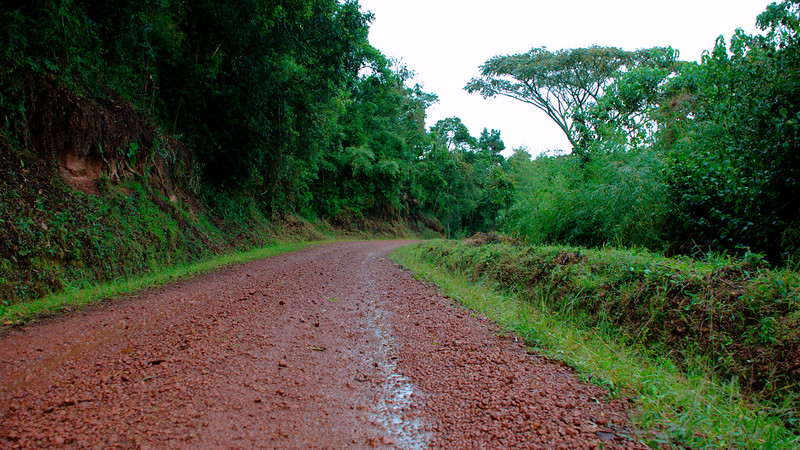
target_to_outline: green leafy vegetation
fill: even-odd
[[[689,67],[676,81],[674,89],[691,94],[692,100],[688,107],[694,119],[664,129],[675,136],[663,143],[671,162],[667,177],[676,211],[675,220],[684,225],[677,240],[692,240],[714,248],[749,248],[753,251],[765,253],[772,262],[793,260],[799,249],[797,237],[800,224],[800,158],[798,153],[800,117],[800,77],[796,68],[800,65],[800,42],[798,38],[798,2],[787,2],[770,6],[758,19],[758,25],[768,32],[761,36],[749,36],[739,31],[731,38],[729,48],[721,37],[713,50],[705,55],[701,64]]]
[[[523,54],[494,57],[481,66],[482,76],[474,79],[464,88],[471,93],[478,92],[484,97],[506,96],[530,104],[547,114],[560,128],[573,146],[573,151],[586,158],[589,146],[596,141],[609,139],[605,122],[613,122],[619,127],[623,127],[636,138],[640,129],[637,117],[640,110],[653,101],[647,95],[663,80],[675,71],[677,52],[670,48],[655,48],[631,52],[611,47],[592,46],[587,48],[568,49],[552,52],[544,48],[534,48]],[[595,119],[601,114],[605,120],[589,120],[593,115]]]
[[[668,219],[664,213],[670,207],[666,196],[667,186],[661,175],[666,163],[650,148],[613,154],[609,153],[596,154],[589,162],[565,156],[540,156],[532,160],[526,152],[518,151],[508,159],[509,173],[516,182],[516,199],[503,216],[503,227],[508,231],[534,242],[551,244],[556,243],[589,246],[612,244],[620,246],[637,246],[660,250],[667,247],[670,238],[666,233]]]
[[[320,238],[323,233],[306,224],[293,231],[272,230],[256,209],[238,210],[237,217],[223,211],[209,216],[208,212],[191,205],[182,197],[169,198],[155,188],[132,180],[116,183],[102,182],[97,195],[84,193],[54,180],[53,169],[43,161],[35,158],[16,158],[3,153],[0,158],[4,167],[11,169],[0,182],[0,209],[4,212],[0,224],[4,238],[0,243],[0,296],[7,308],[57,292],[141,276],[160,273],[169,268],[206,260],[214,256],[299,238]]]
[[[0,212],[0,295],[6,304],[38,298],[81,280],[91,283],[153,272],[169,265],[197,261],[226,252],[262,246],[286,236],[316,234],[309,222],[323,230],[364,231],[370,235],[455,234],[495,227],[497,187],[506,183],[499,153],[504,147],[498,130],[486,131],[479,141],[461,124],[458,137],[443,126],[427,131],[424,111],[437,97],[409,84],[412,72],[385,57],[366,40],[371,15],[361,11],[356,1],[262,1],[223,3],[200,0],[170,0],[161,2],[56,0],[36,2],[5,2],[1,5],[0,106],[4,120],[0,125]]]
[[[344,222],[366,218],[420,220],[436,215],[420,206],[415,195],[429,188],[413,166],[436,146],[434,133],[425,129],[425,110],[437,97],[407,83],[411,72],[391,63],[366,41],[371,14],[362,12],[355,1],[238,2],[222,4],[200,0],[173,0],[155,3],[66,0],[29,3],[6,2],[0,10],[4,25],[0,105],[7,120],[3,132],[11,149],[57,159],[73,153],[83,160],[96,159],[114,177],[139,174],[161,161],[159,150],[174,153],[177,142],[185,147],[182,157],[187,170],[177,182],[191,181],[190,187],[206,201],[215,202],[215,197],[250,198],[269,219],[286,213]],[[115,107],[134,107],[121,116]]]
[[[55,313],[72,310],[95,304],[105,299],[112,298],[212,271],[227,266],[270,257],[279,254],[298,250],[312,244],[311,242],[297,242],[275,244],[243,252],[236,252],[210,258],[196,263],[172,265],[165,267],[145,276],[122,277],[109,283],[93,283],[86,285],[81,282],[65,287],[61,292],[48,295],[29,301],[0,305],[0,328],[22,323]]]
[[[798,345],[795,323],[800,297],[800,274],[786,270],[772,271],[759,266],[758,262],[713,258],[703,261],[668,259],[648,252],[523,245],[507,237],[483,234],[461,242],[431,241],[399,250],[396,257],[411,270],[436,283],[456,299],[516,332],[538,351],[572,365],[588,381],[599,384],[615,395],[633,397],[637,407],[636,423],[645,433],[638,437],[655,446],[750,448],[796,448],[798,392],[792,380]]]
[[[677,52],[668,47],[630,51],[604,47],[550,51],[540,47],[519,55],[496,56],[481,66],[481,74],[464,88],[487,97],[507,96],[530,104],[546,113],[559,125],[574,147],[570,155],[542,155],[532,161],[523,149],[517,149],[509,166],[519,189],[499,228],[540,243],[559,243],[592,246],[608,244],[646,248],[671,254],[704,255],[707,251],[740,255],[760,253],[773,265],[796,265],[800,219],[800,162],[797,158],[800,99],[798,20],[799,2],[788,0],[771,5],[756,21],[764,34],[750,36],[738,30],[728,45],[722,36],[699,64],[679,61]]]

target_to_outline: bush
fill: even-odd
[[[650,148],[617,153],[598,153],[588,164],[570,156],[541,156],[532,161],[519,153],[510,159],[511,172],[517,177],[517,198],[505,218],[504,228],[507,232],[524,236],[532,242],[549,244],[556,243],[590,246],[613,244],[621,246],[637,246],[657,250],[663,249],[665,245],[663,234],[665,215],[665,184],[662,179],[663,161]]]
[[[571,315],[587,326],[608,330],[615,338],[630,343],[642,344],[654,355],[669,355],[681,368],[700,358],[721,379],[735,378],[749,392],[771,401],[797,400],[800,362],[800,273],[784,269],[771,271],[760,258],[739,259],[714,258],[698,262],[682,258],[670,259],[647,252],[611,249],[593,250],[575,247],[533,246],[477,239],[465,242],[435,241],[422,244],[420,254],[430,262],[476,279],[487,279],[551,310]]]

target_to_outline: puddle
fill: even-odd
[[[413,396],[419,396],[410,380],[398,371],[396,359],[391,357],[394,352],[394,339],[392,335],[392,327],[380,306],[383,301],[377,296],[373,281],[368,275],[368,264],[375,256],[371,254],[368,259],[362,262],[363,275],[368,292],[370,314],[368,319],[372,328],[380,339],[380,347],[376,350],[375,361],[386,375],[386,380],[382,385],[382,394],[373,408],[375,412],[372,418],[383,426],[394,439],[393,445],[398,448],[407,449],[420,449],[427,448],[432,438],[432,432],[425,432],[426,424],[422,419],[417,417],[408,417],[408,413],[413,413]]]
[[[395,446],[406,449],[420,449],[427,448],[431,438],[431,433],[425,431],[425,425],[422,419],[405,417],[412,405],[413,386],[406,377],[396,371],[396,365],[393,361],[382,366],[388,374],[387,379],[384,385],[384,395],[380,399],[376,408],[376,418],[395,438]]]

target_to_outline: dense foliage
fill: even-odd
[[[356,1],[320,0],[238,0],[224,3],[205,0],[114,1],[39,0],[0,3],[0,161],[4,162],[0,171],[0,282],[4,284],[1,301],[15,301],[43,294],[62,285],[57,280],[92,265],[91,280],[119,276],[119,269],[145,273],[180,253],[190,259],[218,250],[262,242],[270,236],[269,221],[324,220],[351,229],[409,226],[454,235],[495,228],[498,212],[508,205],[514,188],[504,170],[500,132],[485,130],[478,139],[455,117],[426,129],[425,110],[437,97],[410,83],[411,71],[388,60],[366,41],[371,15],[362,11]],[[155,223],[164,233],[151,232]]]
[[[597,153],[589,163],[567,156],[540,156],[533,160],[525,151],[518,151],[509,160],[509,172],[517,181],[518,200],[509,209],[504,218],[504,224],[507,229],[527,238],[532,242],[555,243],[590,246],[601,246],[607,243],[623,246],[636,245],[656,249],[663,248],[668,237],[664,235],[665,219],[663,212],[667,207],[666,184],[660,179],[664,163],[653,151],[644,149],[613,154]]]
[[[749,36],[739,29],[727,45],[721,36],[700,63],[680,62],[672,49],[650,49],[631,53],[598,47],[552,52],[537,48],[526,54],[494,58],[482,66],[483,75],[465,88],[487,96],[508,95],[546,110],[573,142],[573,156],[541,156],[532,162],[521,152],[512,157],[511,170],[519,184],[519,196],[504,219],[506,230],[524,235],[537,242],[594,245],[611,243],[684,253],[715,251],[743,254],[758,253],[775,263],[795,262],[800,250],[800,133],[800,43],[798,39],[800,1],[789,0],[771,5],[757,20],[764,34]]]
[[[31,125],[34,106],[29,92],[44,79],[53,80],[70,95],[89,98],[120,94],[163,135],[173,135],[188,146],[201,189],[211,200],[244,192],[266,213],[292,212],[344,221],[365,217],[392,218],[429,217],[446,220],[437,201],[418,197],[430,191],[430,165],[441,161],[432,156],[442,147],[436,131],[425,130],[425,108],[437,99],[417,86],[406,86],[411,72],[388,62],[366,39],[371,15],[361,11],[357,2],[241,0],[222,3],[203,0],[125,1],[44,0],[33,2],[6,2],[0,9],[3,26],[2,87],[3,135],[25,147],[27,138],[38,133]],[[141,160],[156,147],[150,139],[139,139],[112,146]],[[116,148],[103,148],[90,138],[86,144],[105,157]],[[480,192],[482,181],[446,180],[452,192],[459,193],[451,183],[467,182]],[[39,154],[57,153],[34,140],[30,146]],[[484,202],[483,193],[471,192],[468,205]],[[473,206],[459,207],[458,214],[471,215]],[[459,176],[474,172],[464,167]],[[130,144],[143,153],[134,155]]]
[[[800,252],[800,42],[798,38],[798,2],[787,1],[780,5],[774,4],[759,17],[758,25],[768,32],[760,36],[749,36],[739,31],[731,38],[730,47],[720,38],[713,50],[705,55],[701,64],[689,67],[674,84],[692,97],[688,109],[691,119],[682,123],[665,127],[665,131],[673,135],[662,143],[671,161],[668,177],[672,198],[676,205],[676,220],[684,225],[675,238],[715,248],[747,247],[766,254],[773,260],[786,259]]]
[[[255,1],[213,2],[198,0],[151,2],[90,2],[64,0],[33,2],[3,11],[8,37],[12,42],[4,62],[8,78],[18,80],[24,71],[52,75],[95,96],[99,85],[110,85],[155,121],[163,130],[183,136],[202,168],[202,177],[210,187],[252,189],[269,209],[295,192],[299,180],[291,175],[325,148],[329,116],[335,117],[339,92],[355,79],[366,40],[368,16],[363,15],[355,2],[320,1],[274,2]]]

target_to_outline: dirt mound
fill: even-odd
[[[34,149],[43,157],[57,162],[59,173],[63,180],[77,189],[89,192],[97,192],[97,181],[104,175],[114,180],[133,174],[142,175],[146,157],[152,153],[155,134],[154,126],[117,93],[108,89],[102,90],[100,95],[93,97],[76,95],[51,80],[34,78],[30,82],[27,133]]]

